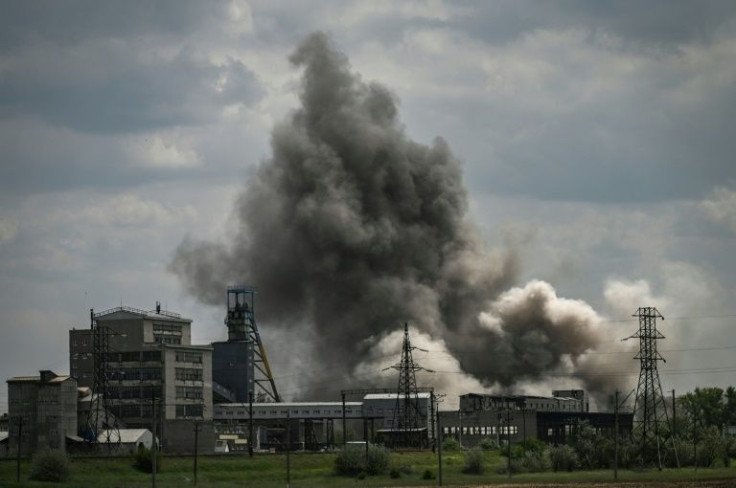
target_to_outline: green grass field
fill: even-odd
[[[368,487],[391,486],[437,486],[437,457],[430,452],[394,452],[391,464],[402,471],[401,478],[393,479],[388,474],[360,479],[336,476],[333,469],[335,454],[294,453],[291,457],[291,487]],[[77,458],[71,460],[71,479],[63,484],[46,483],[29,481],[30,460],[21,464],[21,483],[15,483],[15,462],[11,460],[0,460],[0,487],[46,487],[57,486],[87,488],[97,487],[126,488],[151,486],[151,475],[138,472],[132,466],[132,458]],[[286,456],[261,454],[251,459],[243,455],[215,456],[199,457],[198,487],[286,487]],[[465,460],[462,452],[450,452],[443,455],[444,486],[466,486],[507,483],[506,475],[496,474],[496,469],[506,460],[494,452],[485,452],[486,472],[481,475],[467,475],[460,472]],[[736,487],[736,467],[729,468],[693,469],[633,472],[621,470],[618,479],[624,482],[662,482],[728,479]],[[590,471],[588,472],[521,474],[512,476],[512,483],[542,484],[555,483],[607,483],[613,480],[612,471]],[[193,485],[193,458],[165,457],[157,481],[158,487],[176,487]],[[427,481],[421,477],[428,468],[436,478]]]

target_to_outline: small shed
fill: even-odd
[[[120,435],[120,450],[123,452],[135,453],[139,449],[144,447],[150,449],[153,442],[153,435],[151,431],[147,429],[119,429]],[[108,438],[107,431],[99,431],[97,442],[102,445],[108,442]]]

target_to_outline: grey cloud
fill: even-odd
[[[220,67],[184,48],[171,59],[157,59],[141,52],[147,46],[141,42],[123,43],[109,41],[75,50],[50,48],[42,54],[34,53],[33,62],[16,61],[0,82],[0,115],[11,116],[34,114],[55,125],[66,126],[80,131],[98,133],[140,132],[163,127],[199,124],[216,120],[223,106],[234,103],[251,104],[261,96],[262,90],[253,73],[239,61],[231,60]],[[216,84],[223,79],[227,80],[219,92]]]
[[[708,42],[720,29],[727,28],[736,16],[736,7],[733,2],[726,0],[707,0],[702,2],[658,0],[643,2],[632,0],[612,2],[591,2],[583,0],[564,0],[548,2],[538,2],[531,0],[501,0],[486,3],[462,2],[468,9],[468,14],[447,23],[479,38],[486,39],[490,42],[503,44],[538,29],[549,29],[553,30],[581,28],[594,31],[608,32],[621,37],[630,43],[630,48],[635,49],[645,46],[670,50],[678,44],[694,42]]]

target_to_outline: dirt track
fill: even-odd
[[[510,484],[478,485],[467,485],[467,488],[564,488],[712,488],[727,488],[736,487],[736,479],[729,479],[725,480],[678,481],[669,481],[625,482],[587,483],[583,482],[579,483],[525,484],[526,483]]]

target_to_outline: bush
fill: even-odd
[[[134,467],[138,470],[145,473],[152,473],[152,461],[153,459],[152,450],[147,448],[140,448],[136,453],[134,459]],[[160,452],[156,451],[156,471],[161,472],[162,458]]]
[[[559,446],[551,447],[549,451],[550,461],[552,469],[556,472],[559,471],[573,471],[577,464],[577,455],[574,449],[567,445],[561,445]]]
[[[63,482],[68,480],[70,474],[69,461],[65,454],[57,450],[51,450],[39,453],[33,458],[31,470],[30,479],[40,481]]]
[[[366,455],[366,470],[367,474],[372,475],[382,474],[388,469],[390,461],[390,455],[388,450],[382,447],[374,446],[370,446]]]
[[[354,449],[343,449],[338,454],[335,460],[335,470],[338,475],[347,476],[355,476],[365,470],[365,456],[362,450]]]
[[[479,442],[478,447],[483,450],[493,450],[499,448],[498,444],[495,439],[488,437],[486,437]]]
[[[456,451],[461,450],[461,446],[459,442],[459,441],[454,438],[447,438],[442,444],[442,449],[446,451]]]
[[[523,471],[532,473],[537,472],[543,472],[549,470],[549,462],[548,455],[546,450],[541,451],[533,450],[529,450],[524,455],[521,460]]]
[[[389,473],[390,478],[395,479],[397,479],[401,477],[401,472],[396,468],[392,468]]]
[[[466,453],[465,458],[465,464],[462,470],[463,473],[470,474],[482,474],[485,468],[484,465],[484,460],[482,452],[478,450],[471,450]]]
[[[697,461],[699,466],[710,467],[719,459],[723,459],[726,450],[726,446],[716,426],[711,426],[707,428],[702,437],[702,441],[698,443]]]
[[[426,469],[423,474],[422,477],[422,479],[427,480],[431,480],[435,478],[435,476],[433,472],[429,469]]]

